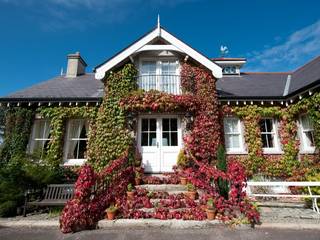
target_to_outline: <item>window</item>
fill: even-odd
[[[163,119],[162,120],[162,146],[178,146],[178,132],[177,119],[175,118],[165,118]]]
[[[158,61],[152,60],[154,61],[142,61],[140,68],[140,75],[138,79],[139,88],[144,89],[146,91],[152,90],[156,90],[163,91],[168,93],[177,94],[179,93],[180,85],[180,78],[177,74],[178,65],[178,61],[174,60],[164,60]]]
[[[274,119],[269,118],[265,118],[260,121],[260,127],[262,143],[263,147],[265,151],[271,150],[275,151],[279,150],[277,139],[276,126]]]
[[[67,162],[67,164],[82,164],[87,158],[86,150],[87,144],[87,140],[88,140],[87,136],[89,125],[87,120],[83,119],[73,119],[68,121],[67,128],[67,135],[65,153],[65,158]]]
[[[40,154],[40,157],[42,157],[46,150],[49,142],[50,142],[50,121],[47,119],[36,119],[33,124],[30,141],[29,142],[29,153],[33,154],[35,153]]]
[[[236,74],[236,67],[234,66],[227,66],[229,67],[224,67],[223,69],[223,73],[226,74]]]
[[[153,118],[150,118],[146,119],[142,119],[141,124],[142,124],[141,129],[141,146],[156,146],[157,144],[157,119]]]
[[[240,120],[238,118],[228,117],[224,119],[224,128],[225,140],[226,148],[227,152],[243,152],[243,144],[241,126]]]
[[[309,116],[307,115],[303,115],[300,117],[300,121],[302,140],[302,144],[303,150],[310,151],[314,151],[315,147],[314,134],[314,130],[313,123]]]

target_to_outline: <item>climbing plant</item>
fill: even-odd
[[[0,149],[0,165],[9,162],[11,158],[24,152],[25,154],[27,146],[31,130],[32,123],[34,116],[34,111],[26,108],[20,108],[17,107],[13,108],[9,108],[5,110],[5,127],[6,125],[5,131],[4,138],[5,136],[4,142]]]
[[[259,107],[255,105],[240,106],[234,107],[224,106],[222,112],[223,110],[224,115],[236,115],[243,121],[245,129],[244,137],[247,146],[248,154],[246,158],[243,157],[238,159],[246,166],[247,174],[250,176],[259,173],[275,177],[291,177],[296,170],[301,164],[298,157],[299,151],[299,141],[297,138],[297,127],[296,122],[300,113],[308,113],[313,121],[314,124],[316,149],[319,150],[320,134],[319,128],[320,124],[319,104],[320,94],[317,93],[312,96],[304,99],[295,104],[285,108],[275,107]],[[279,135],[283,154],[279,157],[264,155],[263,153],[259,122],[262,117],[272,117],[279,120]]]
[[[194,121],[191,133],[184,137],[185,147],[200,161],[208,163],[215,161],[218,147],[221,142],[221,126],[219,120],[218,101],[216,87],[216,80],[210,72],[202,68],[190,65],[191,64],[184,63],[181,68],[181,82],[182,88],[185,93],[192,93],[197,101],[197,107],[194,116]]]
[[[120,157],[132,144],[133,140],[129,133],[129,131],[126,127],[126,118],[124,110],[120,106],[120,100],[126,96],[131,92],[137,89],[136,77],[137,71],[133,64],[127,64],[122,68],[115,72],[110,73],[106,76],[105,83],[105,96],[101,105],[98,111],[95,123],[92,127],[91,135],[89,135],[88,150],[88,159],[92,166],[97,170],[104,168],[109,162]]]
[[[69,119],[81,118],[89,120],[89,131],[88,135],[90,136],[92,127],[95,121],[97,113],[97,107],[80,106],[82,107],[45,107],[38,109],[38,111],[42,117],[50,119],[50,123],[51,129],[50,133],[51,139],[46,150],[46,154],[45,159],[47,163],[54,167],[58,166],[62,163],[62,159],[64,139],[66,120]]]

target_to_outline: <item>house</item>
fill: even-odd
[[[67,73],[1,98],[0,102],[3,107],[22,107],[35,109],[41,107],[59,107],[100,106],[106,94],[103,82],[109,74],[121,68],[128,63],[132,63],[138,71],[136,78],[139,88],[146,91],[155,90],[174,95],[184,95],[181,85],[181,68],[184,63],[189,63],[206,70],[216,82],[216,90],[211,95],[217,94],[218,103],[217,107],[221,110],[225,107],[239,107],[256,106],[260,108],[270,108],[285,109],[319,92],[320,80],[320,56],[294,71],[274,73],[264,72],[243,72],[242,69],[247,60],[243,58],[208,58],[167,31],[158,23],[156,27],[112,57],[103,62],[95,68],[93,73],[86,72],[87,64],[79,52],[68,55]],[[133,136],[142,155],[142,160],[146,172],[170,172],[177,161],[177,156],[184,145],[185,123],[186,119],[193,121],[188,112],[152,112],[148,111],[134,116],[137,125],[134,129]],[[63,139],[63,151],[61,162],[65,165],[81,165],[86,161],[89,126],[87,119],[67,119],[65,123],[65,133]],[[245,136],[246,126],[243,120],[234,114],[226,114],[220,119],[224,125],[223,131],[226,150],[230,156],[246,156],[250,153],[249,145]],[[259,118],[258,125],[263,156],[276,156],[281,157],[285,153],[279,130],[280,120],[276,117],[269,116]],[[295,120],[298,128],[297,135],[300,141],[297,158],[303,154],[313,155],[316,150],[313,124],[306,111],[302,111]],[[43,118],[37,114],[33,124],[27,151],[32,153],[37,150],[45,151],[50,140],[50,119]],[[293,133],[293,141],[297,140]]]

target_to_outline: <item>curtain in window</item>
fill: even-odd
[[[67,159],[82,159],[86,158],[85,154],[86,148],[87,139],[87,135],[89,128],[88,122],[85,120],[79,119],[81,120],[70,120],[69,123],[68,128],[68,132]]]
[[[37,119],[39,120],[35,120],[33,126],[31,135],[29,151],[30,153],[34,153],[36,151],[41,151],[41,156],[47,145],[50,140],[50,129],[51,131],[50,125],[50,121],[45,119]]]
[[[239,123],[239,119],[233,118],[226,118],[224,121],[225,142],[227,148],[232,149],[240,148],[240,136]]]

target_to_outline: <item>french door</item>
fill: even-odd
[[[142,161],[146,172],[152,173],[165,172],[171,172],[173,167],[176,163],[178,154],[180,150],[181,146],[181,133],[180,120],[177,116],[170,117],[166,117],[149,116],[147,117],[141,117],[139,121],[139,136],[138,143],[140,147],[140,151],[142,155]]]

